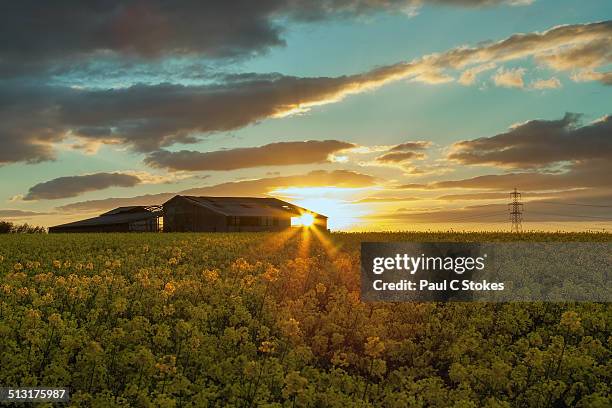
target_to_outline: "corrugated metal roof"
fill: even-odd
[[[99,216],[103,216],[112,215],[129,212],[134,212],[134,210],[140,210],[143,212],[149,211],[144,208],[144,206],[122,206],[124,207],[119,207],[104,213]]]
[[[63,228],[82,227],[93,226],[112,225],[121,224],[154,218],[159,214],[146,211],[145,212],[135,213],[123,213],[112,215],[105,215],[60,225],[58,225],[51,228]]]
[[[179,196],[210,210],[228,216],[258,216],[281,217],[289,215],[299,215],[305,212],[308,212],[319,217],[328,218],[323,215],[315,213],[306,209],[278,199],[270,197],[263,198],[249,197],[208,197],[186,196]]]

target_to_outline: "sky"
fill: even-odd
[[[0,37],[0,68],[0,219],[49,226],[94,216],[120,205],[159,205],[176,194],[223,196],[274,196],[327,215],[333,230],[509,229],[508,195],[516,186],[525,204],[523,228],[549,230],[612,229],[612,28],[612,4],[608,1],[496,0],[275,0],[219,2],[108,1],[104,6],[65,0],[43,6],[34,0],[0,6]]]

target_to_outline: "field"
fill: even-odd
[[[70,386],[72,406],[117,407],[131,406],[154,407],[399,407],[566,407],[609,407],[612,378],[612,304],[589,303],[571,304],[547,303],[362,303],[359,299],[359,242],[364,241],[612,241],[612,235],[604,234],[364,233],[360,234],[244,233],[236,234],[164,234],[6,235],[0,237],[0,386]]]

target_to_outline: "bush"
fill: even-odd
[[[22,224],[13,224],[12,222],[4,221],[0,221],[0,234],[5,233],[3,234],[10,233],[46,233],[47,231],[45,227],[39,226],[33,226],[26,223]]]

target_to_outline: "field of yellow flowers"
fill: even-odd
[[[612,304],[506,303],[361,303],[359,296],[359,245],[361,241],[501,241],[518,239],[540,241],[612,241],[608,234],[360,233],[326,234],[297,231],[284,233],[11,235],[0,237],[0,386],[70,387],[71,406],[116,407],[450,407],[566,407],[609,407],[612,378]]]

